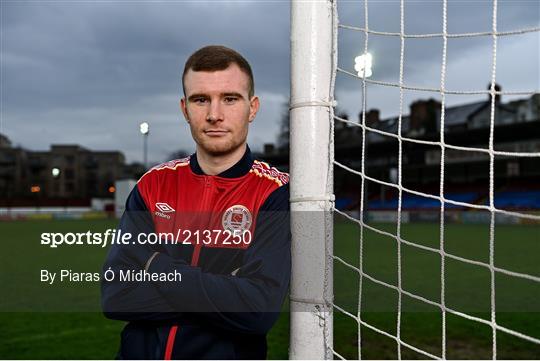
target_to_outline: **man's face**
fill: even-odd
[[[249,124],[254,119],[259,107],[259,99],[255,96],[249,98],[249,78],[236,64],[232,64],[224,70],[210,72],[189,70],[186,74],[184,80],[185,97],[181,101],[181,107],[184,115],[190,126],[192,135],[198,146],[198,150],[214,156],[231,154],[246,143]]]

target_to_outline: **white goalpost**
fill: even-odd
[[[333,112],[331,87],[334,64],[333,60],[334,12],[333,3],[325,1],[292,1],[291,16],[291,75],[290,128],[292,141],[290,151],[290,174],[295,181],[290,183],[292,247],[292,268],[290,302],[291,322],[290,359],[327,359],[332,357],[332,288],[332,243],[333,221],[331,217],[333,187],[332,176],[333,147],[331,133]]]
[[[452,34],[447,31],[447,0],[441,0],[442,10],[441,32],[432,34],[409,34],[405,32],[404,0],[400,1],[400,31],[395,33],[381,32],[369,27],[368,0],[364,1],[364,28],[338,23],[337,0],[315,1],[291,0],[291,53],[290,146],[292,254],[292,272],[290,298],[291,326],[289,355],[291,359],[323,359],[344,358],[334,347],[334,312],[342,314],[357,323],[358,359],[362,358],[362,330],[368,329],[395,342],[397,358],[402,360],[402,349],[408,349],[430,359],[447,359],[447,316],[451,315],[489,327],[491,331],[491,350],[493,359],[497,359],[497,336],[502,333],[535,345],[540,345],[540,338],[502,325],[497,321],[496,276],[501,275],[540,284],[539,274],[515,271],[497,265],[495,261],[495,226],[499,216],[508,216],[540,223],[540,214],[501,209],[495,207],[495,157],[540,158],[540,152],[513,152],[496,150],[494,143],[496,97],[503,95],[538,95],[540,90],[504,92],[496,89],[497,69],[497,44],[500,37],[536,32],[540,34],[540,27],[499,32],[497,26],[498,0],[492,0],[491,32]],[[399,82],[392,83],[368,79],[338,67],[337,30],[357,31],[362,33],[364,40],[362,47],[364,55],[368,53],[370,35],[400,38]],[[447,90],[447,43],[449,38],[487,37],[491,39],[491,77],[489,90]],[[484,94],[490,97],[489,126],[489,139],[487,148],[459,146],[447,143],[445,139],[446,97],[450,95],[473,95]],[[489,158],[489,185],[486,205],[449,199],[445,190],[445,153],[450,150],[481,153]],[[479,210],[489,213],[489,246],[487,263],[475,260],[465,255],[452,254],[446,247],[446,227],[445,214],[449,205],[464,207],[468,210]],[[479,267],[489,272],[489,320],[454,308],[447,304],[446,267],[448,260]],[[439,38],[442,44],[440,84],[436,89],[406,84],[404,78],[405,39]],[[404,340],[401,334],[402,300],[405,296],[438,309],[441,315],[440,353],[420,348]],[[441,99],[437,141],[422,140],[402,133],[404,90],[413,90],[437,95]],[[404,193],[420,196],[440,202],[438,247],[426,246],[404,237],[402,227]],[[425,251],[440,258],[440,299],[432,300],[406,289],[402,282],[402,249],[406,246]],[[440,149],[440,174],[438,192],[431,194],[406,187],[403,182],[403,144],[436,146]],[[397,282],[392,284],[377,278],[363,269],[363,243],[365,230],[394,239],[397,251]],[[395,292],[397,296],[397,316],[394,335],[362,319],[362,283],[365,279]],[[399,89],[400,100],[396,134],[368,125],[366,118],[367,84]],[[396,232],[389,232],[367,223],[364,218],[368,181],[393,189],[398,193]],[[368,133],[375,133],[397,141],[397,178],[391,182],[373,177],[366,172],[366,146]],[[362,110],[359,123],[334,115],[334,86],[337,73],[358,79],[362,97]],[[334,159],[334,121],[360,128],[362,149],[359,170]],[[333,253],[334,215],[339,215],[359,226],[359,264],[351,264]],[[348,172],[359,179],[360,199],[357,217],[336,208],[334,200],[334,167]],[[350,286],[359,288],[357,313],[352,313],[334,302],[333,262],[339,263],[358,275],[359,282]]]

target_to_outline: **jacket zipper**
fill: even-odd
[[[170,327],[169,334],[167,340],[165,353],[164,360],[171,360],[172,354],[173,349],[177,331],[178,329],[178,325]],[[196,266],[198,263],[201,250],[202,246],[201,244],[196,244],[192,255],[191,266]],[[211,182],[209,178],[205,175],[205,182],[203,195],[203,199],[207,198],[209,193],[211,192]],[[203,200],[202,204],[205,204]]]
[[[177,325],[170,327],[169,334],[167,340],[165,353],[164,358],[166,360],[171,360],[172,353],[174,345],[175,338],[178,327]]]

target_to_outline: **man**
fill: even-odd
[[[266,359],[266,334],[275,322],[288,289],[290,273],[290,244],[288,175],[252,158],[246,142],[249,124],[254,120],[259,107],[259,99],[254,94],[254,82],[250,64],[234,50],[221,46],[207,46],[195,52],[186,62],[182,78],[184,93],[180,105],[196,145],[196,153],[188,158],[168,162],[151,169],[140,179],[128,198],[119,229],[132,234],[135,241],[112,245],[104,266],[109,275],[102,283],[102,302],[105,315],[110,318],[129,321],[122,333],[118,358],[145,359]],[[138,240],[152,234],[176,236],[174,242],[144,243]],[[149,280],[148,275],[159,275],[159,281]],[[138,282],[134,274],[145,276]]]

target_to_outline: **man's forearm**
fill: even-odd
[[[288,269],[284,267],[282,274],[276,274],[271,278],[259,277],[255,275],[248,277],[238,277],[231,275],[220,275],[202,272],[200,268],[190,266],[167,255],[159,253],[152,261],[149,267],[149,272],[164,273],[181,272],[183,281],[179,284],[171,284],[167,282],[158,282],[154,284],[159,293],[177,310],[184,314],[189,313],[203,318],[212,325],[241,332],[265,334],[270,329],[277,317],[288,288]]]

